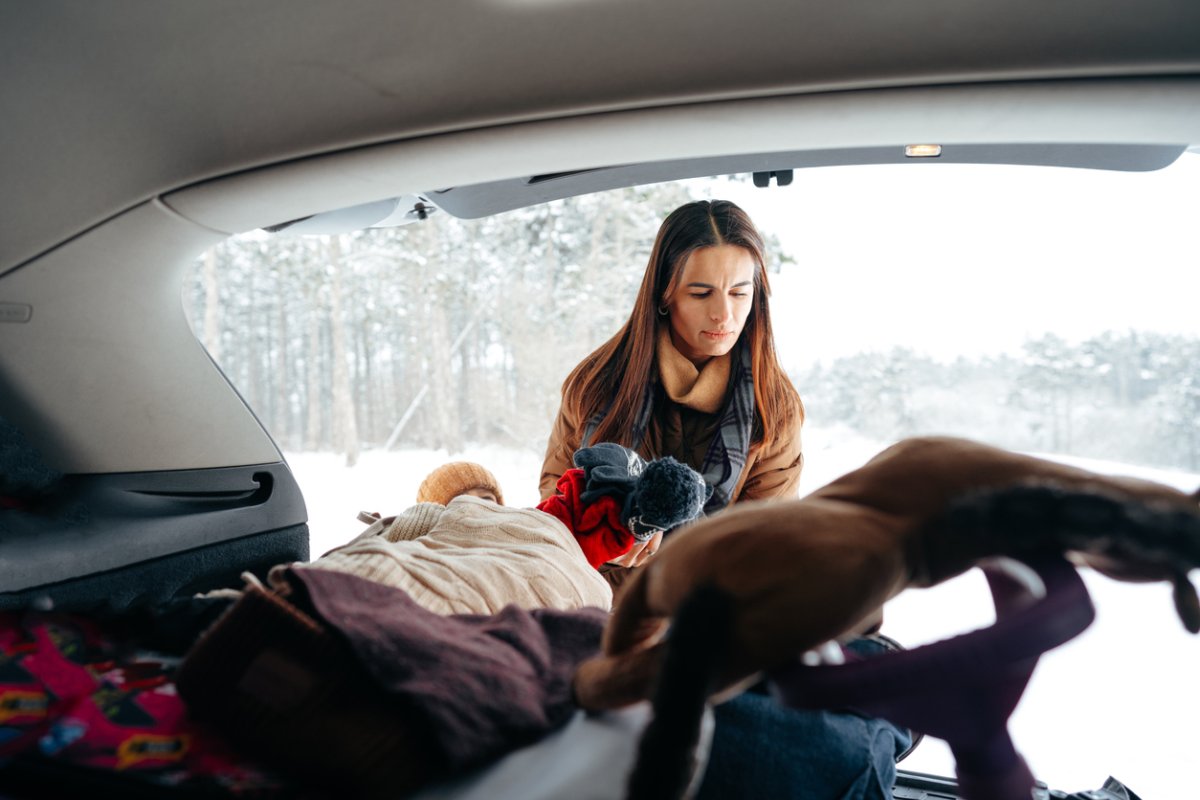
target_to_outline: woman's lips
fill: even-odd
[[[702,336],[714,341],[718,341],[732,335],[733,331],[702,331]]]

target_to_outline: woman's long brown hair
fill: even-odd
[[[780,420],[795,416],[802,423],[804,412],[800,397],[778,363],[769,313],[769,290],[762,237],[746,213],[730,201],[696,201],[678,208],[666,218],[659,229],[631,315],[615,335],[589,355],[570,373],[563,385],[563,412],[584,426],[600,413],[605,415],[591,438],[592,443],[611,441],[632,447],[632,429],[648,382],[654,378],[657,326],[670,323],[657,309],[670,300],[689,255],[699,248],[729,244],[747,249],[756,261],[753,303],[740,340],[749,344],[758,417],[754,439],[769,447],[776,442]]]

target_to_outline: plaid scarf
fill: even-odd
[[[704,509],[706,514],[712,514],[729,505],[746,464],[752,437],[756,405],[755,401],[751,357],[748,346],[744,344],[738,346],[733,358],[730,381],[732,388],[722,409],[718,428],[699,471],[713,491]],[[631,432],[632,449],[639,449],[650,422],[653,410],[664,391],[658,379],[648,382],[642,403]],[[607,413],[608,409],[592,418],[585,430],[581,448],[589,446],[590,439]]]

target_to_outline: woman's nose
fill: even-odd
[[[730,299],[722,297],[716,300],[710,309],[710,315],[713,322],[719,323],[728,320],[732,314],[732,303]]]

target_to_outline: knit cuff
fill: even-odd
[[[388,542],[395,542],[413,540],[426,534],[433,528],[441,514],[445,510],[445,506],[429,502],[417,503],[397,516],[390,526],[381,534]]]
[[[634,540],[640,543],[648,541],[656,535],[660,533],[666,533],[665,529],[643,522],[640,516],[630,516],[626,522],[627,527]]]

